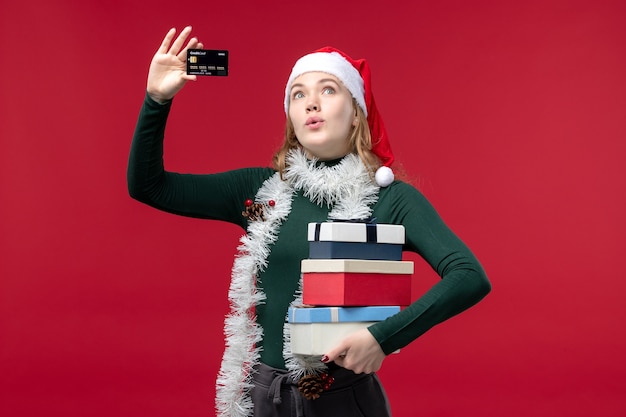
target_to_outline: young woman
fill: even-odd
[[[217,385],[217,411],[219,416],[363,416],[382,417],[391,415],[384,392],[375,374],[387,355],[407,345],[435,325],[474,305],[490,291],[490,285],[481,266],[469,249],[444,223],[423,195],[409,184],[393,179],[393,157],[385,129],[371,93],[369,66],[365,60],[354,60],[342,52],[327,46],[296,61],[288,79],[284,102],[287,118],[284,144],[274,157],[274,166],[270,168],[245,168],[217,174],[185,175],[165,171],[162,160],[165,124],[175,95],[193,77],[185,73],[187,49],[204,47],[195,37],[187,41],[191,28],[187,27],[176,37],[174,28],[168,32],[153,59],[149,70],[146,95],[133,139],[128,170],[129,192],[133,198],[162,210],[181,215],[232,222],[246,230],[234,263],[229,294],[232,309],[225,322],[226,346]],[[437,272],[442,279],[419,299],[396,315],[347,337],[322,357],[305,357],[291,354],[285,320],[288,308],[298,297],[301,260],[308,256],[307,223],[338,219],[362,220],[375,217],[378,223],[404,225],[406,236],[405,250],[419,253]],[[303,378],[322,373],[329,383],[316,400],[301,395],[297,385]]]

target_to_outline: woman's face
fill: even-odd
[[[335,76],[322,72],[308,72],[297,77],[292,83],[290,92],[289,117],[294,127],[295,134],[299,142],[309,155],[324,160],[330,160],[342,157],[350,152],[349,137],[352,128],[357,122],[356,112],[354,108],[351,93]]]

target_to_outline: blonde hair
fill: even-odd
[[[372,179],[377,169],[381,166],[379,158],[372,152],[372,140],[367,119],[362,109],[357,104],[353,98],[353,107],[356,111],[357,115],[357,124],[351,129],[351,133],[348,139],[351,152],[357,154],[363,163],[369,169]],[[285,127],[284,140],[282,146],[273,156],[273,166],[280,174],[281,179],[283,179],[283,173],[288,166],[286,160],[287,153],[292,150],[302,148],[295,134],[293,124],[288,116]]]

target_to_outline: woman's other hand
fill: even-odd
[[[372,373],[378,371],[381,367],[382,363],[386,356],[378,343],[368,329],[363,329],[353,333],[345,338],[322,358],[323,363],[333,361],[338,365],[344,368],[351,370],[356,373]]]

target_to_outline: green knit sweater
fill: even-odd
[[[431,289],[400,313],[370,327],[370,331],[387,354],[405,346],[435,325],[468,308],[483,298],[492,288],[480,264],[463,242],[447,227],[433,208],[420,192],[410,185],[397,180],[391,186],[380,189],[379,198],[373,209],[373,215],[380,224],[400,224],[405,227],[406,239],[404,250],[418,253],[428,262],[441,278]],[[139,116],[132,144],[127,175],[130,196],[158,209],[185,216],[226,221],[247,228],[247,220],[241,215],[246,199],[253,199],[264,181],[275,173],[272,168],[250,168],[206,175],[180,174],[165,171],[163,164],[163,143],[165,126],[172,102],[161,105],[146,97]],[[265,302],[257,307],[257,320],[263,329],[261,361],[272,367],[285,368],[282,352],[284,319],[298,287],[301,260],[308,257],[307,223],[327,221],[329,209],[325,206],[321,207],[299,193],[293,198],[291,213],[281,225],[277,241],[272,247],[268,260],[268,267],[258,276],[258,282],[267,297]]]

